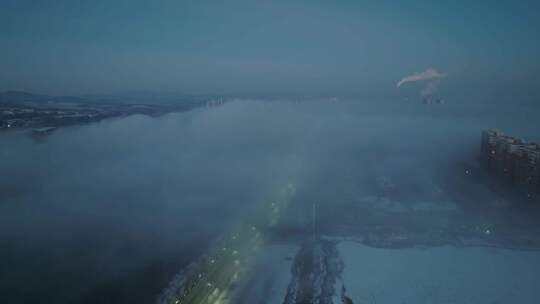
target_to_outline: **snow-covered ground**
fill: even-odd
[[[380,249],[367,247],[358,243],[344,241],[337,245],[345,265],[342,276],[349,297],[357,304],[370,303],[385,304],[389,303],[396,304],[444,304],[448,303],[471,304],[491,304],[498,303],[533,304],[540,303],[540,253],[478,247],[456,248],[449,246],[425,249],[414,248],[410,249]]]

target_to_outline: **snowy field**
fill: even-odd
[[[384,304],[448,304],[452,303],[467,304],[495,304],[499,303],[532,304],[540,303],[540,253],[488,248],[465,248],[441,247],[426,249],[379,249],[367,247],[353,242],[340,242],[338,248],[345,264],[343,279],[349,297],[357,304],[371,303]]]

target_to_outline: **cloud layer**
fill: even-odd
[[[5,261],[0,278],[0,303],[98,303],[106,297],[116,303],[151,303],[181,267],[201,254],[213,239],[250,212],[284,181],[293,176],[297,183],[297,195],[289,213],[291,225],[296,224],[315,201],[328,221],[339,222],[352,203],[365,204],[362,198],[378,195],[381,188],[392,188],[395,196],[392,201],[429,201],[434,195],[441,201],[450,201],[446,193],[434,194],[435,187],[445,175],[444,167],[449,166],[457,159],[471,157],[478,148],[479,133],[482,128],[495,126],[534,141],[538,129],[533,120],[539,114],[504,105],[505,109],[449,105],[444,112],[400,103],[348,102],[275,102],[237,101],[215,108],[168,115],[157,119],[135,116],[76,127],[60,129],[39,145],[24,134],[0,133],[0,173],[0,197],[0,260]],[[331,216],[340,212],[340,218]]]

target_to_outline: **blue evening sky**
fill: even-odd
[[[539,94],[540,6],[539,1],[432,1],[344,1],[290,0],[286,1],[240,0],[218,1],[101,1],[52,0],[48,1],[0,0],[0,90],[22,90],[52,94],[93,94],[140,90],[168,92],[242,94],[264,95],[269,94],[362,94],[369,95],[386,94],[395,89],[395,83],[403,76],[433,67],[446,74],[447,89],[462,92],[500,91]]]

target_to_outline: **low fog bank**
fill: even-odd
[[[87,302],[110,303],[117,302],[150,303],[177,270],[203,252],[209,241],[245,214],[281,183],[292,177],[298,183],[300,200],[328,205],[374,188],[373,180],[383,177],[410,189],[409,197],[422,192],[429,183],[441,177],[441,169],[456,161],[472,159],[478,151],[481,129],[496,126],[511,134],[533,140],[538,132],[538,108],[516,108],[509,104],[480,108],[470,105],[444,105],[431,107],[391,102],[376,103],[352,101],[334,102],[236,101],[217,108],[205,109],[153,118],[139,116],[110,120],[95,124],[57,130],[42,144],[21,133],[0,133],[0,245],[3,264],[0,277],[0,302],[16,303],[40,301],[58,303]]]
[[[98,302],[151,302],[178,269],[203,251],[210,240],[217,236],[255,203],[275,188],[274,183],[283,180],[294,168],[291,159],[292,138],[283,137],[272,125],[276,120],[267,118],[264,109],[243,104],[232,104],[223,108],[168,115],[159,119],[137,116],[107,121],[98,124],[58,130],[43,143],[37,143],[24,134],[2,133],[0,169],[0,235],[3,265],[1,280],[3,302],[31,302],[36,301],[73,303],[83,300]]]

